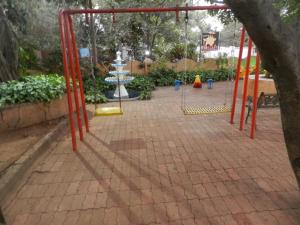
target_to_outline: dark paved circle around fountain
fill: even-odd
[[[127,89],[128,95],[129,93],[129,98],[122,98],[122,101],[131,101],[138,100],[140,95],[140,93],[138,91]],[[112,90],[105,92],[105,95],[109,102],[114,102],[119,101],[119,98],[115,98],[114,95],[115,90]]]

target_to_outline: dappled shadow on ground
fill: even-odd
[[[300,223],[300,194],[289,163],[281,130],[280,115],[277,109],[258,111],[257,138],[253,140],[248,137],[249,123],[241,133],[238,128],[238,111],[235,125],[229,125],[229,114],[205,116],[184,116],[180,108],[180,93],[170,88],[160,88],[154,92],[152,101],[124,102],[124,116],[96,117],[90,120],[91,134],[85,134],[85,142],[78,142],[78,153],[71,152],[71,137],[67,138],[59,143],[55,149],[36,166],[34,166],[35,171],[48,171],[44,173],[32,173],[15,195],[12,201],[5,204],[4,211],[10,221],[23,225],[43,224],[46,219],[49,224],[80,224],[103,225],[156,224],[170,225],[231,224],[264,225],[275,224],[296,225]],[[216,99],[218,103],[224,100],[222,82],[211,93],[206,89],[199,91],[189,90],[190,98],[199,104],[209,102],[206,96],[216,94],[210,100]],[[21,218],[27,222],[21,223]]]

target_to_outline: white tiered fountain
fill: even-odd
[[[111,65],[117,69],[115,71],[111,71],[108,73],[114,76],[105,78],[105,80],[107,83],[114,84],[116,85],[116,89],[113,96],[115,98],[120,98],[118,97],[125,98],[129,98],[129,95],[124,85],[131,82],[133,79],[134,81],[134,77],[125,75],[129,73],[129,71],[123,71],[123,67],[127,65],[128,64],[122,64],[121,52],[119,51],[117,51],[116,56],[117,58],[113,61],[116,63]]]

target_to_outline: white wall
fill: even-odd
[[[225,53],[229,56],[227,57],[232,57],[232,49],[233,51],[233,56],[237,58],[239,54],[239,47],[235,47],[229,46],[231,47],[220,47],[219,50],[205,52],[204,54],[205,58],[218,58],[220,53],[221,54]],[[242,58],[246,58],[247,57],[248,47],[244,47],[243,49],[243,53]],[[252,49],[252,56],[256,56],[256,53],[254,49]]]

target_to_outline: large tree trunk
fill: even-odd
[[[300,41],[299,33],[297,33],[297,27],[291,27],[287,25],[282,21],[278,12],[272,5],[272,0],[226,0],[226,2],[233,11],[236,17],[243,23],[252,39],[256,45],[261,55],[264,67],[273,74],[280,102],[281,117],[284,135],[289,158],[299,186],[300,186]]]
[[[3,12],[3,10],[0,6],[0,82],[3,82],[14,79],[18,79],[17,66],[18,68],[18,49],[17,40],[15,35],[6,17]]]

